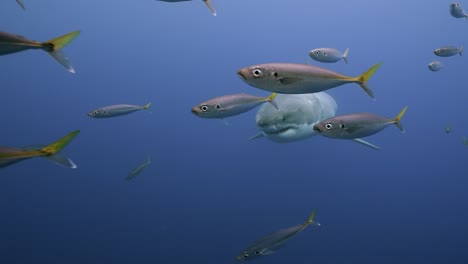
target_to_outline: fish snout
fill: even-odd
[[[191,110],[191,112],[195,115],[199,116],[199,114],[196,107],[193,107]]]
[[[248,75],[249,75],[248,73],[248,69],[244,68],[239,70],[238,69],[237,74],[238,76],[245,81],[247,81]]]
[[[313,128],[313,130],[319,133],[321,133],[322,132],[319,126],[318,125],[314,125]]]

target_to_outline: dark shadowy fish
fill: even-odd
[[[320,92],[311,94],[278,94],[275,100],[279,109],[276,108],[269,104],[265,104],[261,106],[256,115],[256,124],[261,132],[250,138],[250,140],[264,137],[274,142],[285,143],[308,139],[318,134],[317,131],[313,130],[313,126],[321,121],[335,116],[337,105],[335,100],[325,92]],[[361,139],[352,139],[354,141],[377,150],[381,148]]]
[[[79,129],[70,133],[64,137],[49,145],[41,147],[27,148],[0,147],[0,169],[14,164],[18,162],[32,158],[39,157],[43,157],[49,159],[69,168],[76,168],[76,166],[71,160],[60,155],[59,152],[72,141],[72,139],[79,133]]]
[[[348,83],[357,83],[370,97],[374,98],[373,92],[367,85],[368,80],[374,73],[380,65],[380,63],[376,64],[358,77],[349,77],[333,71],[311,65],[290,63],[270,63],[251,66],[240,69],[237,73],[241,79],[251,86],[261,89],[273,92],[287,94],[295,94],[314,93],[324,91]]]
[[[393,123],[402,131],[404,131],[400,121],[407,109],[406,107],[394,118],[388,118],[369,113],[360,113],[337,116],[330,118],[319,123],[314,126],[314,130],[320,133],[322,136],[339,139],[350,139],[366,137],[377,133]]]
[[[16,2],[20,5],[23,10],[25,10],[26,9],[24,4],[23,4],[22,0],[16,0]]]
[[[430,62],[428,65],[429,70],[434,71],[438,71],[442,69],[443,68],[443,64],[439,61],[432,61],[434,62]]]
[[[306,222],[302,224],[282,229],[266,236],[257,241],[252,244],[247,248],[240,253],[236,258],[238,261],[242,261],[254,259],[258,257],[268,255],[274,253],[276,249],[280,247],[289,239],[303,230],[311,224],[319,226],[320,224],[313,220],[315,216],[316,211],[314,210]]]
[[[332,48],[318,48],[310,51],[309,52],[309,56],[313,59],[320,62],[329,63],[334,63],[343,60],[348,64],[348,60],[347,60],[349,49],[347,48],[344,53]]]
[[[151,102],[143,106],[125,104],[113,105],[100,108],[96,109],[92,111],[88,112],[88,116],[95,118],[107,118],[125,115],[141,110],[147,110],[151,106]]]
[[[272,104],[277,110],[278,108],[274,100],[276,93],[272,93],[269,97],[262,97],[246,94],[236,94],[226,95],[210,99],[192,108],[192,113],[200,117],[207,118],[224,118],[241,114],[246,112],[252,109],[265,102]]]
[[[450,5],[450,9],[449,7],[450,13],[451,15],[456,18],[461,18],[466,17],[464,18],[468,19],[468,15],[463,9],[460,4],[456,2],[452,2]]]
[[[58,62],[67,69],[70,73],[75,73],[75,71],[69,62],[67,58],[63,53],[61,49],[72,41],[81,31],[75,31],[56,38],[42,43],[35,41],[29,40],[21,36],[12,34],[5,32],[0,32],[0,55],[5,55],[9,54],[23,51],[31,49],[40,49],[45,51],[49,54]]]
[[[467,136],[464,136],[462,137],[463,143],[465,146],[468,146],[468,141],[466,137]]]
[[[129,173],[125,179],[127,180],[131,180],[143,172],[147,167],[150,163],[150,157],[148,156],[145,162],[137,167]]]
[[[454,46],[444,46],[446,47],[441,47],[434,50],[434,54],[441,57],[449,57],[458,54],[461,56],[462,56],[463,46],[462,46],[459,48],[458,48]]]
[[[215,10],[212,5],[211,0],[203,0],[203,1],[213,15],[216,16],[217,14]],[[172,2],[179,2],[192,1],[190,0],[159,0],[157,1]]]

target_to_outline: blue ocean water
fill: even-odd
[[[43,159],[31,159],[0,170],[0,263],[235,263],[234,257],[253,241],[273,231],[304,222],[313,209],[317,209],[316,219],[323,225],[305,229],[276,253],[257,259],[257,263],[468,263],[468,206],[467,149],[461,138],[468,135],[466,73],[468,65],[465,57],[436,58],[433,49],[447,45],[467,45],[468,21],[451,17],[448,10],[450,1],[372,1],[242,0],[232,1],[212,0],[218,16],[212,16],[202,1],[171,3],[155,1],[24,1],[26,12],[12,0],[0,2],[2,30],[42,42],[79,29],[82,33],[63,50],[76,70],[76,74],[69,73],[43,51],[27,51],[0,57],[3,87],[0,98],[2,127],[0,146],[19,146],[50,143],[77,128],[82,132],[64,151],[79,167],[73,171]],[[239,68],[266,62],[308,62],[308,50],[319,47],[350,48],[349,63],[313,64],[352,76],[359,75],[377,62],[383,63],[368,84],[377,96],[374,102],[354,83],[328,90],[338,103],[338,113],[371,112],[393,118],[405,105],[409,108],[402,121],[406,131],[403,135],[394,125],[367,139],[383,149],[377,152],[352,142],[318,137],[287,144],[278,144],[265,139],[246,141],[259,130],[255,126],[255,110],[229,119],[229,126],[219,120],[202,119],[190,113],[190,108],[209,98],[239,92],[265,96],[270,93],[246,85],[235,73]],[[142,105],[152,101],[151,111],[110,119],[92,119],[85,114],[96,107],[122,103]],[[153,160],[150,166],[133,181],[125,181],[128,172],[144,161],[149,154]],[[437,73],[429,71],[426,64],[438,58],[446,67]],[[454,131],[445,133],[448,124]],[[459,2],[468,8],[468,2]]]

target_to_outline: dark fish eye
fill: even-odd
[[[220,109],[220,106],[218,105],[215,106],[217,107],[215,108]]]
[[[278,73],[276,72],[273,73],[273,74],[276,79],[278,77]]]
[[[340,127],[343,128],[344,128],[344,124],[341,124]]]
[[[260,77],[262,73],[262,71],[258,69],[254,69],[252,73],[253,73],[254,77]]]
[[[201,106],[200,109],[204,112],[206,112],[208,109],[209,108],[205,105]]]
[[[325,126],[325,128],[329,130],[330,129],[333,127],[331,123],[327,123]]]
[[[318,50],[314,52],[316,53],[314,54],[319,55],[319,51]]]
[[[261,253],[258,251],[256,251],[255,254],[257,254],[257,255]]]
[[[248,258],[250,256],[248,254],[244,254],[243,256],[244,258]]]

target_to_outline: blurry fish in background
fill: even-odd
[[[6,32],[0,32],[0,55],[5,55],[31,49],[40,49],[45,51],[49,54],[58,62],[67,69],[70,73],[75,73],[75,71],[71,65],[66,57],[61,50],[65,46],[71,42],[81,31],[75,31],[59,37],[42,43],[30,40],[18,35],[11,34]]]
[[[433,72],[441,70],[443,68],[443,64],[439,61],[432,61],[434,62],[430,62],[428,65],[429,70],[433,71]]]
[[[450,5],[450,9],[449,7],[450,13],[451,15],[456,18],[461,18],[466,17],[464,18],[468,19],[468,15],[463,9],[460,4],[456,2],[452,2]]]
[[[66,167],[71,168],[77,168],[73,161],[61,155],[60,151],[72,141],[75,136],[79,134],[80,130],[75,130],[62,138],[49,145],[45,146],[38,146],[21,148],[5,147],[0,147],[0,169],[14,164],[18,162],[26,160],[31,158],[40,157],[46,158]]]
[[[244,261],[254,259],[258,257],[268,255],[274,253],[278,249],[288,240],[303,230],[307,227],[312,224],[316,226],[320,226],[320,223],[313,221],[317,210],[314,210],[306,222],[302,224],[282,229],[268,235],[253,243],[239,254],[236,258],[239,261]]]
[[[406,105],[396,117],[391,119],[370,113],[360,113],[337,116],[330,118],[319,123],[314,126],[314,130],[318,131],[322,136],[339,139],[349,139],[366,137],[377,133],[393,123],[404,133],[404,129],[400,121],[407,109]]]
[[[467,136],[464,136],[462,137],[463,143],[465,146],[468,146],[468,141],[466,137]]]
[[[324,92],[309,94],[281,94],[277,95],[276,103],[278,104],[279,110],[269,104],[265,104],[261,106],[256,115],[256,124],[261,132],[253,136],[249,140],[257,139],[264,137],[274,142],[283,143],[293,142],[306,139],[314,136],[319,133],[313,129],[313,126],[321,121],[335,116],[337,105],[335,100],[331,96]],[[381,148],[361,139],[351,139],[356,142],[377,150]]]
[[[148,110],[151,105],[151,103],[149,103],[143,106],[125,104],[113,105],[100,108],[96,109],[87,113],[89,117],[98,118],[108,118],[125,115],[141,110]]]
[[[20,5],[23,10],[25,10],[26,9],[24,3],[23,4],[22,0],[16,0],[16,2]]]
[[[216,16],[217,14],[215,10],[212,5],[211,0],[203,0],[203,1],[213,15]],[[193,1],[191,0],[158,0],[156,1],[171,2],[178,2]]]
[[[367,85],[368,81],[382,63],[378,63],[359,76],[355,77],[346,76],[339,73],[312,65],[289,63],[269,63],[250,66],[238,70],[237,74],[246,83],[256,88],[273,92],[287,94],[300,94],[321,92],[335,87],[349,83],[357,83],[370,97],[374,98],[374,94]]]
[[[334,63],[343,60],[347,65],[348,61],[347,59],[349,51],[349,48],[346,49],[344,53],[332,48],[318,48],[310,51],[309,52],[309,56],[313,59],[320,62],[329,63]]]
[[[145,162],[142,164],[138,166],[129,173],[125,179],[127,180],[131,180],[142,173],[147,167],[150,163],[150,156],[148,156]]]
[[[446,47],[441,47],[434,50],[434,54],[440,57],[449,57],[458,54],[461,56],[462,56],[463,46],[462,46],[459,48],[458,48],[454,46],[444,46]]]
[[[276,93],[272,93],[269,97],[262,97],[246,94],[234,94],[217,97],[206,101],[192,108],[192,113],[200,117],[207,118],[224,118],[241,114],[247,112],[252,109],[265,102],[268,102],[272,105],[277,109],[279,109],[274,100]]]
[[[452,130],[451,126],[446,126],[445,129],[445,131],[447,134],[451,132]]]

